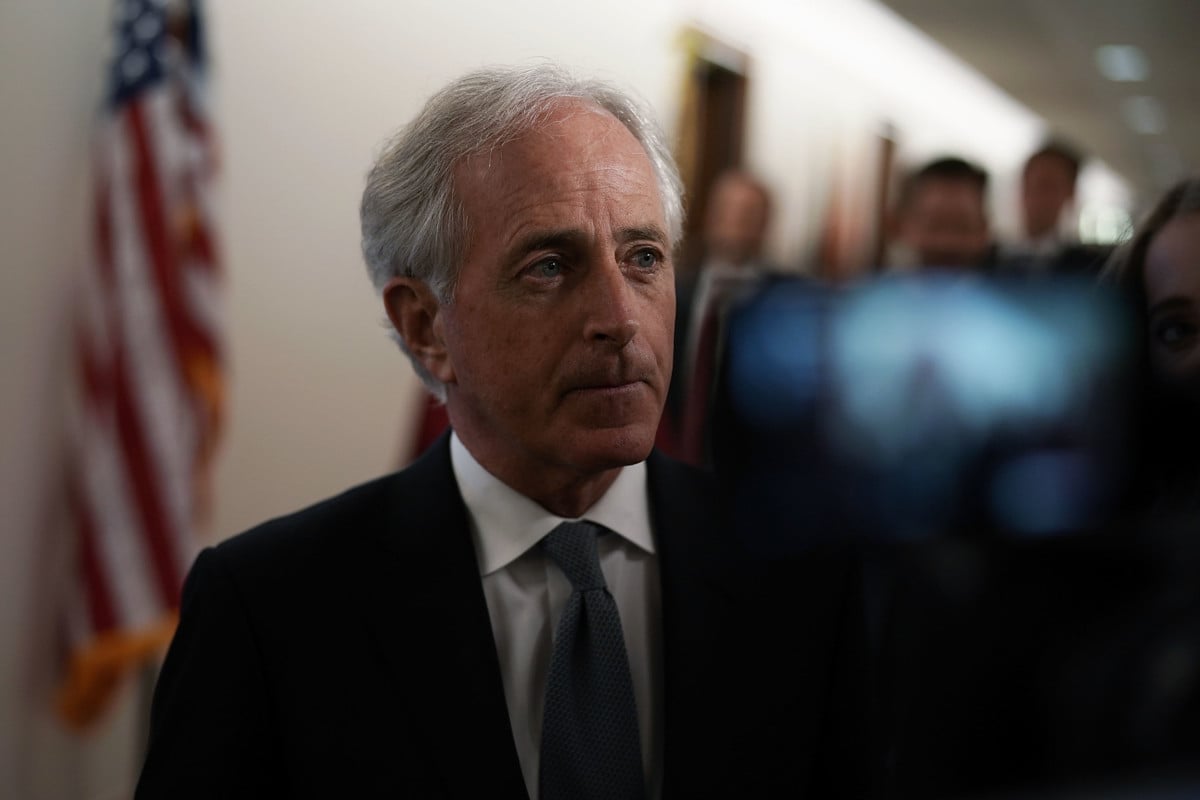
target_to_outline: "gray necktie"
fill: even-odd
[[[585,522],[563,522],[542,540],[542,548],[566,575],[573,589],[559,621],[546,687],[540,758],[540,795],[542,800],[638,800],[646,796],[636,706],[618,610],[601,574],[596,545],[599,526]]]

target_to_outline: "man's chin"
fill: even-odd
[[[635,464],[645,460],[653,449],[657,427],[643,423],[612,428],[591,429],[583,432],[577,437],[575,463],[586,470],[599,472]]]

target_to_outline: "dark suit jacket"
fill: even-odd
[[[201,553],[186,582],[178,630],[155,691],[148,755],[138,788],[138,798],[253,797],[525,798],[526,793],[509,725],[496,652],[464,507],[452,473],[446,436],[406,471],[373,481],[298,513],[268,523]],[[711,488],[703,474],[654,454],[647,465],[652,519],[659,551],[664,639],[664,794],[667,798],[722,796],[855,796],[858,774],[842,760],[859,752],[841,698],[849,672],[842,668],[846,614],[855,603],[846,560],[835,554],[812,554],[799,573],[789,566],[787,581],[776,577],[777,565],[755,565],[725,541]],[[787,629],[778,629],[777,596],[787,589]]]
[[[1099,275],[1114,249],[1110,246],[1065,243],[1051,255],[1037,258],[1021,253],[1011,253],[993,249],[989,264],[989,273],[1008,278],[1019,277],[1043,278],[1047,277],[1093,279]]]

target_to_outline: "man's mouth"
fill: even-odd
[[[611,377],[601,377],[581,380],[573,383],[567,394],[585,394],[593,396],[608,396],[617,397],[637,392],[644,388],[648,383],[645,379],[638,377],[615,376]]]
[[[644,383],[638,379],[633,381],[613,382],[606,382],[580,385],[575,387],[571,391],[579,392],[583,391],[590,392],[603,392],[617,393],[634,390],[640,387]]]

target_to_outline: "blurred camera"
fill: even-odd
[[[1130,318],[1118,300],[1089,282],[1006,282],[946,274],[883,278],[841,288],[793,278],[772,281],[730,313],[712,431],[715,466],[732,494],[740,522],[758,546],[789,548],[832,536],[852,535],[906,541],[963,533],[1039,537],[1087,529],[1111,513],[1126,480],[1132,447],[1130,381],[1134,367]]]

